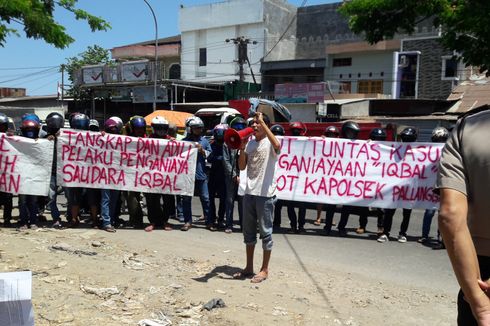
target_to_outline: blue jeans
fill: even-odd
[[[255,245],[257,241],[257,229],[258,227],[263,250],[272,250],[273,243],[272,239],[273,223],[273,217],[275,197],[269,197],[255,196],[246,194],[243,198],[243,217],[242,226],[244,238],[244,243],[247,245]]]
[[[207,225],[215,223],[211,219],[209,212],[210,202],[208,188],[207,180],[195,180],[195,188],[199,194],[204,216],[206,221]],[[184,223],[192,223],[192,196],[182,196],[182,203],[184,219]]]
[[[60,213],[57,206],[57,191],[56,176],[51,176],[49,194],[48,193],[49,200],[48,205],[50,209],[52,218],[53,218],[53,221],[61,221],[60,214]]]
[[[102,228],[106,227],[110,225],[114,225],[117,216],[116,212],[118,199],[120,192],[119,190],[101,189],[101,210]]]
[[[37,196],[31,195],[19,195],[19,201],[20,221],[20,225],[29,225],[27,224],[33,225],[37,224],[37,217],[38,209]]]
[[[184,221],[183,204],[183,196],[179,195],[177,195],[176,198],[176,204],[177,218],[180,222]]]
[[[435,209],[426,209],[424,214],[423,221],[422,232],[422,236],[423,238],[427,238],[429,237],[430,229],[433,217],[435,215],[436,211]]]

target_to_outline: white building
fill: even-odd
[[[238,59],[238,44],[225,41],[242,37],[250,42],[247,49],[247,55],[257,82],[260,83],[260,60],[269,61],[293,59],[295,51],[295,42],[296,24],[290,24],[296,13],[296,8],[285,0],[228,0],[224,2],[186,7],[180,7],[180,26],[182,47],[181,56],[181,76],[182,80],[202,82],[223,83],[240,79]],[[254,82],[247,62],[243,62],[244,81]]]

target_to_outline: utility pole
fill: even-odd
[[[155,13],[153,9],[147,0],[143,0],[150,10],[152,14],[154,22],[155,31],[154,60],[153,78],[154,82],[153,99],[153,113],[156,109],[157,89],[157,79],[158,57],[157,53],[158,47],[158,28],[157,19]]]
[[[244,37],[245,36],[240,36],[240,37],[228,39],[224,40],[228,43],[231,42],[238,46],[238,60],[239,70],[240,82],[242,82],[246,79],[244,77],[244,73],[243,64],[248,63],[251,70],[251,68],[250,63],[248,57],[248,44],[257,44],[257,42]],[[252,75],[255,83],[256,83],[255,78],[252,71]]]
[[[60,86],[61,95],[60,93],[61,99],[61,105],[63,109],[64,93],[64,76],[65,66],[63,63],[61,66],[61,88]]]

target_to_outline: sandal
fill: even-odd
[[[314,225],[319,226],[321,225],[321,221],[317,220],[313,222]]]
[[[116,232],[116,230],[112,225],[108,225],[104,227],[103,226],[103,230],[107,232],[114,233]]]
[[[210,224],[206,226],[206,229],[213,232],[219,230],[212,224]]]
[[[189,223],[186,223],[182,226],[181,231],[187,231],[193,226]]]
[[[69,228],[74,228],[78,227],[78,226],[80,223],[81,222],[77,219],[73,219],[69,222],[68,227]]]
[[[167,231],[172,231],[173,229],[171,225],[167,223],[166,225],[165,223],[164,230]]]
[[[254,273],[252,272],[250,272],[243,270],[239,272],[233,274],[233,279],[242,280],[248,278],[252,278],[254,277]]]
[[[151,232],[155,229],[155,225],[153,224],[148,225],[145,229],[144,228],[145,232]]]

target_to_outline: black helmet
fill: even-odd
[[[88,116],[79,112],[71,117],[70,123],[70,127],[74,129],[83,130],[89,130],[89,124],[90,120]]]
[[[432,132],[431,138],[432,142],[433,142],[445,143],[449,136],[449,133],[447,129],[443,127],[436,127]]]
[[[369,137],[369,139],[377,141],[385,141],[387,137],[385,130],[381,128],[375,128],[371,130]]]
[[[276,124],[272,126],[271,127],[270,129],[273,134],[277,136],[283,136],[285,135],[285,131],[283,127],[280,125]]]
[[[0,114],[0,132],[5,132],[7,131],[9,126],[9,122],[8,118],[5,114],[1,113]]]
[[[51,112],[46,118],[46,123],[47,133],[53,135],[57,133],[64,125],[64,118],[62,115],[57,112]]]
[[[337,127],[335,126],[329,126],[325,129],[324,133],[324,137],[325,136],[329,138],[338,138],[340,134],[340,133]]]
[[[343,123],[342,128],[342,134],[344,138],[351,139],[357,139],[358,133],[360,132],[360,128],[358,124],[355,122],[351,121],[347,121]]]
[[[415,142],[417,138],[417,132],[415,128],[411,127],[407,127],[401,131],[399,135],[403,143],[404,142]]]

